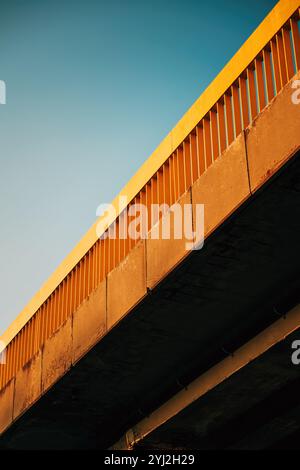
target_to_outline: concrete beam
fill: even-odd
[[[114,445],[110,448],[117,450],[121,450],[132,449],[136,443],[140,441],[163,424],[175,416],[183,410],[222,382],[268,350],[273,346],[284,339],[300,327],[300,305],[296,305],[286,316],[281,318],[273,324],[225,359],[210,369],[147,417],[128,430],[122,438]]]

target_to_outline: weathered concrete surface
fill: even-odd
[[[183,237],[180,239],[176,239],[174,231],[175,226],[174,221],[174,213],[170,211],[165,215],[164,215],[148,234],[148,238],[146,242],[147,270],[147,287],[151,289],[172,269],[185,257],[189,254],[188,244],[193,243],[193,239],[186,238],[183,229]],[[187,209],[187,213],[190,220],[192,219],[191,194],[190,189],[176,202],[181,206],[182,216]],[[167,233],[170,226],[170,238],[165,240],[162,236],[163,233]],[[182,218],[177,220],[183,225],[183,215]]]
[[[70,316],[58,331],[47,340],[43,348],[42,365],[42,392],[46,391],[52,385],[70,368],[72,359],[72,319]]]
[[[297,105],[292,102],[292,95],[295,90],[291,88],[290,82],[272,101],[264,111],[258,115],[252,124],[246,129],[246,140],[250,179],[252,192],[256,190],[268,180],[300,147],[300,105]],[[294,78],[295,79],[300,79],[300,72]]]
[[[73,315],[73,344],[72,353],[73,357],[72,359],[74,363],[104,335],[106,331],[106,278],[97,288],[80,306]]]
[[[215,161],[192,187],[193,216],[195,221],[196,214],[195,213],[197,204],[204,204],[205,211],[204,216],[204,236],[207,237],[250,196],[250,192],[248,176],[246,151],[244,137],[242,133],[221,156]]]
[[[16,375],[15,386],[15,393],[13,415],[14,419],[24,412],[28,407],[38,399],[41,393],[42,361],[42,356],[40,350],[22,369],[20,369]]]
[[[141,240],[136,246],[120,264],[120,265],[107,275],[107,328],[109,329],[115,324],[146,295],[146,278],[145,255],[145,241]]]
[[[15,379],[12,379],[0,392],[0,434],[12,423],[13,417],[13,407],[14,397],[15,383]]]

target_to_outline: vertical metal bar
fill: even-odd
[[[60,306],[61,297],[60,292],[61,291],[60,286],[58,286],[55,291],[56,295],[55,294],[56,300],[56,311],[54,327],[52,331],[50,332],[52,333],[57,330],[59,324]]]
[[[14,339],[10,342],[11,354],[11,358],[9,366],[10,366],[10,376],[14,376],[15,374],[15,338],[12,338]]]
[[[144,239],[148,231],[147,228],[147,221],[144,212],[142,212],[141,216],[141,220],[142,226],[141,233],[143,237]],[[140,195],[140,201],[141,205],[145,208],[147,208],[146,199],[146,189],[145,187],[141,190]]]
[[[129,252],[133,247],[135,242],[131,236],[129,238],[129,233],[127,229],[128,237],[128,248]],[[132,211],[134,207],[134,204],[136,204],[136,199],[135,197],[127,207],[129,211],[129,209]],[[129,227],[132,221],[133,219],[134,221],[134,216],[128,214],[128,227]],[[113,242],[113,240],[110,241]]]
[[[119,228],[120,232],[119,247],[119,263],[120,261],[121,263],[125,256],[125,248],[124,241],[123,236],[124,238],[125,225],[125,221],[124,212],[122,212],[119,216]],[[103,240],[103,260],[105,260],[105,250],[106,249],[105,240]],[[106,275],[105,266],[105,261],[104,262],[104,272],[105,270],[104,278]]]
[[[77,275],[78,268],[77,264],[73,270],[73,310],[72,308],[73,313],[76,311],[77,307],[77,299],[78,281],[77,282],[78,273]]]
[[[43,311],[44,323],[43,329],[44,331],[44,340],[45,342],[47,337],[48,338],[50,334],[50,325],[53,307],[53,293],[49,298],[45,308]]]
[[[116,257],[117,246],[116,233],[116,220],[112,223],[111,228],[110,240],[111,242],[111,269],[113,269],[117,266]]]
[[[189,136],[188,136],[183,143],[183,150],[184,166],[185,186],[185,190],[187,190],[191,185],[192,178],[191,171],[191,163],[190,144],[190,140]]]
[[[227,138],[228,145],[229,145],[233,142],[234,138],[233,116],[232,113],[232,105],[231,98],[230,94],[226,93],[224,96],[225,103],[226,117]]]
[[[234,115],[235,133],[235,137],[236,137],[240,134],[242,130],[241,113],[241,107],[239,93],[239,89],[236,83],[231,88]]]
[[[115,225],[115,221],[111,224],[110,228],[109,237],[110,256],[110,271],[114,269],[115,267],[115,242],[114,235]],[[129,242],[129,239],[128,240]]]
[[[69,280],[69,275],[62,281],[61,286],[62,293],[61,298],[61,302],[60,319],[59,326],[64,323],[64,322],[68,316],[68,295],[69,285],[68,278]]]
[[[139,212],[137,208],[138,208],[141,202],[140,197],[140,193],[139,193],[134,200],[135,206],[135,214],[140,216]],[[141,230],[141,226],[139,226],[138,230],[136,230],[135,238],[132,238],[132,242],[131,245],[134,246],[138,240],[139,240],[140,236],[139,234]],[[160,182],[158,180],[158,186]],[[129,237],[129,233],[128,231],[128,235]]]
[[[241,96],[241,104],[243,123],[243,127],[244,129],[248,126],[250,121],[249,110],[248,94],[247,85],[247,81],[245,77],[241,76],[239,79],[239,83]]]
[[[217,104],[218,125],[219,130],[220,146],[220,152],[222,153],[226,148],[227,147],[226,134],[225,113],[224,108],[224,101],[220,100]]]
[[[51,301],[50,307],[51,307],[49,311],[49,315],[47,319],[47,332],[46,339],[50,337],[53,331],[55,323],[56,305],[56,300],[57,296],[56,294],[56,290],[55,290],[50,297]]]
[[[152,226],[152,213],[151,215],[152,210],[151,205],[152,207],[151,192],[151,182],[148,182],[146,185],[146,200],[148,220],[148,231],[150,231]]]
[[[53,330],[53,332],[58,329],[60,325],[60,321],[62,298],[62,286],[61,284],[56,288],[57,296],[56,294],[57,299],[56,303],[57,309],[55,323],[55,330]]]
[[[107,275],[112,269],[112,262],[111,264],[112,258],[111,254],[112,252],[112,240],[110,239],[110,235],[109,231],[107,231],[107,235],[106,242],[107,242],[106,246],[107,262],[106,267],[107,265]],[[126,257],[127,253],[126,249],[127,247],[125,242],[125,255]],[[124,241],[126,242],[126,238]]]
[[[65,313],[64,311],[65,317],[65,321],[71,314],[71,276],[72,270],[67,277],[66,280],[66,289],[65,296],[66,294],[65,309]]]
[[[40,345],[41,347],[44,343],[45,335],[45,321],[46,313],[49,307],[49,297],[43,305],[41,305],[39,316],[40,314]]]
[[[265,69],[266,83],[268,98],[268,102],[270,102],[274,97],[274,93],[273,78],[271,60],[271,52],[266,47],[263,52],[263,54]]]
[[[90,252],[88,251],[84,258],[85,258],[85,278],[84,295],[84,299],[86,299],[89,294],[89,285],[90,269]]]
[[[24,331],[24,364],[27,362],[28,348],[28,324],[26,324],[23,329]],[[8,362],[8,367],[10,364],[10,359]],[[9,374],[9,369],[8,372]],[[10,353],[10,350],[9,351]]]
[[[169,158],[169,171],[170,189],[170,205],[174,204],[175,200],[175,196],[174,177],[174,154],[172,154]]]
[[[218,157],[220,153],[219,148],[219,139],[217,113],[216,109],[212,109],[210,112],[211,133],[212,147],[212,152],[213,158],[215,161]]]
[[[9,356],[7,361],[8,369],[8,375],[9,381],[13,375],[13,342],[11,342],[9,346],[10,346]]]
[[[121,230],[120,249],[121,256],[120,257],[120,262],[122,262],[126,256],[126,245],[125,241],[126,235],[126,215],[124,211],[123,212],[120,219]],[[107,244],[105,244],[105,258],[107,255]],[[108,272],[106,267],[106,274]]]
[[[276,94],[278,94],[282,87],[281,81],[281,77],[279,64],[279,60],[277,44],[276,37],[271,40],[271,47],[272,55],[274,70],[274,74],[276,90]]]
[[[97,285],[101,282],[102,278],[101,279],[102,272],[101,265],[102,261],[101,256],[101,242],[99,238],[97,241]]]
[[[151,180],[151,198],[152,204],[151,211],[152,211],[151,215],[152,225],[153,227],[157,222],[158,221],[156,212],[154,210],[154,206],[152,205],[155,205],[158,203],[157,196],[157,174],[155,174],[155,175]]]
[[[103,237],[101,240],[101,266],[102,276],[102,280],[105,279],[106,275],[106,270],[105,253],[105,240]],[[122,244],[120,244],[120,254],[121,252],[120,258],[122,261]]]
[[[282,30],[283,46],[284,50],[285,64],[287,73],[287,77],[289,81],[295,74],[293,60],[292,47],[290,37],[290,32],[287,28],[283,27]]]
[[[120,225],[119,216],[116,221],[116,236],[115,253],[115,262],[116,266],[119,264],[120,260],[120,238],[119,229],[120,231],[119,223]]]
[[[77,307],[76,301],[77,289],[76,279],[77,277],[77,266],[75,266],[73,270],[72,283],[72,313],[74,313]]]
[[[254,69],[252,68],[248,68],[247,70],[247,74],[249,90],[250,112],[251,110],[251,120],[252,122],[257,115],[258,113],[257,105],[256,92],[255,78]]]
[[[111,272],[113,269],[113,255],[114,249],[113,244],[113,240],[111,237],[111,225],[109,228],[110,230],[107,231],[108,235],[107,240],[108,256],[107,273]]]
[[[30,320],[26,325],[26,332],[27,336],[26,343],[26,361],[27,363],[30,358],[31,342],[31,321],[33,320]],[[9,364],[10,368],[10,378],[12,373],[11,366],[11,359]],[[11,351],[12,353],[12,350]]]
[[[190,142],[191,162],[192,168],[191,175],[192,183],[193,183],[198,179],[199,175],[198,165],[197,148],[197,143],[196,132],[194,129],[190,135]]]
[[[298,27],[298,23],[296,19],[292,18],[290,21],[291,25],[291,30],[293,46],[294,50],[295,60],[296,70],[298,71],[300,68],[300,36]]]
[[[80,287],[80,292],[79,305],[81,304],[84,298],[85,294],[85,277],[86,279],[85,266],[86,260],[85,255],[81,260],[79,264],[79,269]]]
[[[49,331],[49,321],[50,313],[52,306],[53,302],[52,301],[52,296],[49,296],[49,297],[45,305],[46,306],[42,306],[42,338],[43,344],[45,343],[46,339],[47,337],[48,339]]]
[[[185,192],[185,173],[184,166],[183,149],[183,145],[182,145],[178,147],[177,152],[177,178],[178,192],[178,196],[176,200]]]
[[[97,273],[97,253],[98,241],[96,241],[93,248],[93,289],[95,290],[98,284]]]
[[[125,218],[126,222],[125,231],[125,237],[124,241],[125,245],[125,256],[127,256],[128,255],[130,246],[129,242],[128,231],[128,224],[129,222],[128,211],[126,211],[126,215]],[[111,245],[111,242],[110,243]]]
[[[108,241],[107,230],[106,233],[106,238],[103,240],[104,244],[103,243],[104,249],[104,270],[105,276],[108,274],[109,270],[109,252]],[[123,244],[122,248],[123,250],[123,254],[122,252],[123,257],[122,260],[125,256],[124,247],[124,240],[122,240],[122,244]],[[124,212],[122,215],[122,223],[124,223]]]
[[[265,93],[264,84],[263,68],[263,64],[262,59],[259,58],[255,59],[255,64],[257,80],[258,95],[259,103],[259,110],[262,111],[266,105]]]
[[[276,36],[277,47],[279,63],[279,67],[281,80],[281,85],[282,87],[286,84],[288,80],[286,67],[284,51],[283,40],[282,34],[280,31]]]
[[[210,124],[210,120],[206,116],[203,120],[204,140],[205,155],[206,167],[207,168],[211,165],[212,161],[212,156],[211,141]]]
[[[89,296],[93,289],[92,279],[93,273],[93,246],[92,246],[87,253],[87,280],[86,278],[87,286],[87,297]]]
[[[102,242],[100,238],[99,238],[97,242],[98,244],[97,250],[98,252],[97,258],[98,270],[98,285],[103,279],[103,275],[102,258]]]
[[[169,207],[171,202],[170,191],[170,157],[165,163],[163,166],[164,187],[164,201]]]
[[[158,172],[158,178],[157,176],[158,186],[158,202],[160,205],[164,203],[164,182],[163,167],[161,167]]]
[[[196,127],[197,145],[198,165],[199,176],[200,176],[205,172],[206,168],[205,155],[204,138],[203,121],[201,121],[201,123]]]
[[[99,237],[97,244],[98,242],[98,279],[98,283],[102,282],[103,278],[103,244],[101,239]]]
[[[99,283],[99,279],[98,260],[98,253],[99,245],[99,241],[98,237],[96,243],[95,241],[94,250],[94,288],[95,290]]]
[[[59,327],[64,321],[66,305],[66,279],[64,279],[61,284],[61,307],[60,318],[60,322]]]
[[[83,297],[84,283],[84,258],[82,258],[78,265],[78,269],[79,287],[79,299],[78,308],[82,302]]]
[[[176,149],[175,152],[173,154],[173,171],[172,180],[174,195],[174,203],[176,202],[179,196],[179,189],[178,170],[178,154]]]
[[[71,316],[73,314],[74,310],[73,311],[74,295],[74,290],[73,286],[74,278],[74,269],[70,272],[69,277],[69,316]]]
[[[80,305],[82,300],[83,279],[83,268],[82,270],[83,264],[83,259],[81,259],[81,260],[78,264],[78,298],[77,309]]]

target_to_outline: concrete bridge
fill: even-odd
[[[285,0],[279,2],[253,34],[163,141],[113,203],[114,211],[98,220],[0,339],[6,344],[6,363],[0,365],[0,447],[4,449],[75,448],[153,449],[270,448],[293,447],[300,436],[300,403],[297,392],[300,381],[300,367],[292,362],[293,342],[300,339],[300,158],[300,65],[299,0]],[[154,204],[166,204],[165,209],[153,218],[147,214],[148,230],[133,239],[121,236],[122,228],[131,222],[130,209],[136,203],[150,209]],[[189,209],[188,217],[194,229],[193,238],[175,236],[172,224],[170,238],[156,237],[170,221],[174,204]],[[204,228],[196,226],[197,205],[204,205]],[[114,239],[107,236],[114,228],[117,235]],[[202,249],[195,249],[204,239]]]

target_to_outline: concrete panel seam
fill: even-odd
[[[147,291],[147,261],[146,244],[146,239],[145,239],[143,240],[142,240],[144,247],[144,267],[143,272],[144,280],[145,292],[145,296],[143,297],[147,296],[148,292]]]
[[[108,276],[105,276],[104,280],[105,284],[105,331],[107,334],[108,328]]]
[[[13,377],[13,397],[12,410],[11,423],[13,423],[15,421],[14,416],[15,403],[16,387],[16,377]]]
[[[196,244],[197,235],[195,235],[195,225],[194,214],[193,207],[192,190],[192,185],[191,185],[188,190],[190,194],[191,213],[192,227],[192,232],[194,237],[193,242],[195,242]]]
[[[74,325],[74,313],[76,312],[72,312],[71,317],[71,367],[73,367],[74,360],[73,362],[74,357],[73,353],[74,349],[74,331],[73,333]]]
[[[250,195],[254,195],[253,194],[251,187],[250,173],[249,164],[248,154],[247,141],[247,135],[249,131],[249,129],[247,128],[243,130],[243,137],[245,149],[246,163],[247,173],[248,179],[249,191]]]

